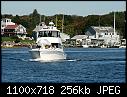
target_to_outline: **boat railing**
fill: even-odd
[[[36,44],[37,45],[32,45],[31,48],[34,49],[38,49],[36,48],[41,49],[41,48],[44,49],[51,49],[49,50],[53,49],[54,50],[59,48],[60,49],[63,47],[61,46],[49,45],[44,45],[40,46]]]

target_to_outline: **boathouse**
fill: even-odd
[[[90,27],[89,27],[85,33],[85,35],[87,35],[89,39],[96,40],[94,41],[99,41],[99,40],[103,42],[105,44],[113,46],[119,44],[120,42],[120,36],[119,36],[117,31],[115,31],[113,27],[104,27],[92,26]],[[102,41],[103,40],[105,41]]]
[[[79,47],[83,45],[81,44],[85,41],[83,40],[86,40],[88,36],[86,35],[76,35],[70,39],[67,39],[66,44],[70,46],[74,46],[75,48],[75,46]]]

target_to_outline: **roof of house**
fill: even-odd
[[[75,35],[75,36],[70,39],[83,39],[87,38],[87,35]]]
[[[8,18],[3,18],[0,20],[8,20],[6,19],[12,20]]]
[[[60,36],[66,37],[70,37],[71,36],[65,33],[60,33]]]
[[[112,27],[108,27],[100,26],[102,27],[96,26],[91,26],[96,32],[100,32],[98,31],[103,32],[113,32],[114,30],[114,28]]]
[[[7,29],[14,29],[19,26],[17,25],[8,25],[4,28]]]
[[[65,33],[60,33],[60,36],[63,43],[64,41],[65,43],[66,39],[70,39],[70,35],[69,35]]]

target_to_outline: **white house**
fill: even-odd
[[[92,26],[88,28],[85,34],[86,35],[87,35],[89,39],[104,40],[104,42],[105,44],[114,46],[115,44],[119,44],[120,42],[120,36],[119,36],[117,31],[113,31],[115,30],[111,27],[104,27]]]
[[[2,27],[6,27],[6,25],[15,25],[15,23],[10,21],[12,20],[11,19],[5,18],[4,17],[1,21],[1,25]]]
[[[75,35],[75,36],[71,38],[71,40],[75,40],[76,41],[76,45],[80,45],[80,46],[84,43],[84,39],[85,40],[89,37],[86,35]]]
[[[5,18],[3,20],[2,18],[1,25],[1,34],[4,36],[9,36],[7,37],[17,35],[19,37],[24,37],[25,38],[27,33],[26,30],[26,28],[20,24],[18,25],[15,23],[11,22],[11,19]]]
[[[15,23],[11,22],[11,19],[5,18],[4,17],[1,21],[1,32],[4,32],[4,28],[8,25],[15,25]]]

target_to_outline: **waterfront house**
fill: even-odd
[[[8,25],[15,25],[15,23],[11,22],[11,19],[6,18],[2,18],[4,19],[1,19],[1,33],[3,36],[4,32],[4,28]]]
[[[86,35],[76,35],[69,40],[73,43],[73,45],[79,46],[83,46],[82,45],[84,41],[85,40],[89,37]],[[75,41],[75,45],[74,43]],[[74,42],[72,42],[72,41],[73,41]]]
[[[85,34],[86,35],[87,35],[89,39],[97,41],[95,43],[99,44],[97,43],[101,41],[103,42],[101,43],[112,46],[116,45],[120,43],[120,36],[119,36],[117,31],[115,31],[113,27],[104,27],[92,26],[88,28]]]
[[[26,30],[26,28],[20,24],[18,25],[15,23],[11,22],[11,19],[5,18],[3,20],[2,18],[1,25],[1,35],[4,36],[8,37],[11,36],[15,36],[15,35],[19,37],[20,38],[25,38],[27,33]]]

